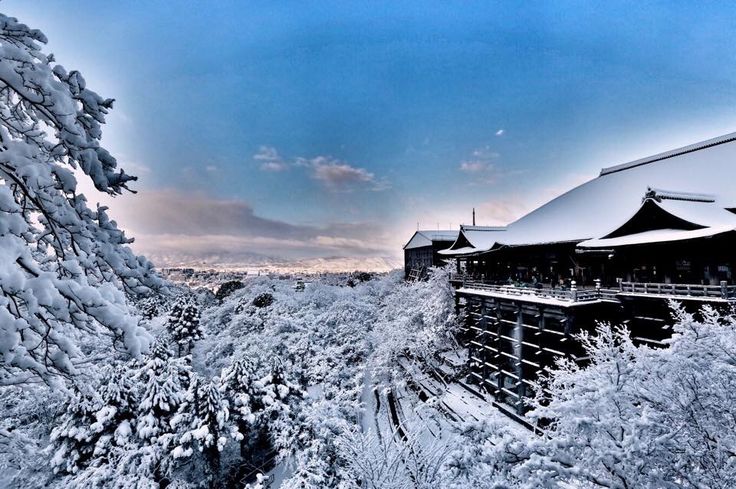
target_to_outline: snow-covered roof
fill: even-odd
[[[731,226],[717,226],[693,230],[661,229],[632,234],[613,238],[606,238],[587,240],[576,245],[581,248],[613,248],[641,244],[678,241],[708,237],[736,230]]]
[[[581,248],[605,248],[647,243],[684,240],[708,237],[736,230],[736,214],[716,205],[714,201],[683,199],[657,201],[652,197],[648,197],[628,220],[598,239],[585,240],[577,245]]]
[[[461,225],[459,233],[456,240],[449,249],[440,251],[440,254],[456,256],[459,255],[465,255],[490,250],[499,239],[499,235],[505,231],[506,227],[479,226]]]
[[[601,176],[625,170],[639,166],[671,158],[711,147],[736,140],[736,132],[695,143],[654,155],[618,165],[602,169],[600,173]]]
[[[453,242],[458,238],[459,231],[455,230],[418,230],[404,247],[403,249],[410,249],[422,247],[431,246],[433,242]]]
[[[503,246],[516,246],[566,242],[578,242],[606,236],[632,218],[642,206],[642,199],[654,201],[667,212],[684,220],[696,223],[700,228],[732,225],[736,216],[724,209],[736,207],[736,132],[712,139],[621,165],[603,169],[599,176],[561,195],[508,225],[503,232],[469,233],[462,230],[451,250],[472,246],[477,252]],[[648,193],[654,192],[654,198],[647,199]]]

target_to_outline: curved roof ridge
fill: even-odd
[[[478,231],[505,231],[507,226],[491,226],[471,225],[461,224],[460,226],[461,230]]]
[[[675,149],[625,163],[601,169],[600,176],[602,176],[655,162],[704,149],[729,142],[736,141],[736,132],[731,133],[695,143]]]

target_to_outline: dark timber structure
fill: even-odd
[[[736,178],[736,133],[603,170],[600,176],[564,194],[505,227],[461,226],[455,243],[437,254],[456,261],[456,307],[464,322],[463,339],[469,350],[470,380],[494,396],[496,402],[520,415],[524,411],[522,402],[534,380],[560,356],[584,362],[583,351],[573,336],[583,330],[592,331],[599,320],[627,324],[635,340],[657,346],[669,336],[671,323],[668,304],[673,298],[694,311],[705,303],[725,308],[736,302]]]
[[[405,277],[415,279],[420,277],[427,268],[435,266],[442,266],[446,265],[449,259],[440,255],[439,252],[448,248],[455,242],[458,236],[458,231],[448,230],[418,230],[404,247]]]

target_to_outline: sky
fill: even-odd
[[[137,239],[133,247],[161,265],[190,262],[253,262],[271,259],[304,260],[342,258],[380,269],[381,263],[400,264],[401,247],[417,229],[455,228],[470,221],[475,207],[478,224],[505,225],[559,194],[596,176],[602,168],[736,130],[736,4],[725,2],[378,2],[181,1],[3,0],[0,9],[48,35],[47,48],[65,68],[81,70],[90,88],[117,101],[104,130],[103,142],[127,173],[138,174],[137,193],[107,203],[118,223]]]

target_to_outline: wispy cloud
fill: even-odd
[[[490,163],[483,161],[463,161],[460,166],[460,170],[467,173],[475,173],[486,172],[492,169],[492,165]]]
[[[349,192],[360,189],[364,189],[378,191],[387,190],[390,186],[387,181],[377,179],[374,174],[366,169],[350,165],[351,164],[326,156],[318,156],[310,159],[304,158],[297,158],[297,165],[308,169],[312,178],[317,181],[330,191],[341,192]]]
[[[252,155],[254,160],[261,162],[260,168],[262,171],[273,172],[279,172],[287,170],[289,166],[279,154],[276,148],[268,146],[261,146],[256,154]]]
[[[500,129],[496,131],[495,135],[501,137],[499,136],[503,136],[505,133],[505,129]]]
[[[260,169],[267,172],[279,172],[287,170],[292,167],[306,169],[310,177],[321,184],[327,190],[333,192],[349,192],[360,190],[382,191],[391,187],[386,179],[378,179],[373,172],[329,156],[303,157],[299,156],[288,160],[282,157],[276,148],[269,146],[261,146],[258,152],[252,156],[254,160],[261,162]]]
[[[490,183],[494,183],[497,179],[499,173],[494,162],[501,155],[497,152],[492,150],[490,146],[486,145],[472,151],[469,158],[460,162],[459,168],[463,173],[474,174],[475,182]]]

